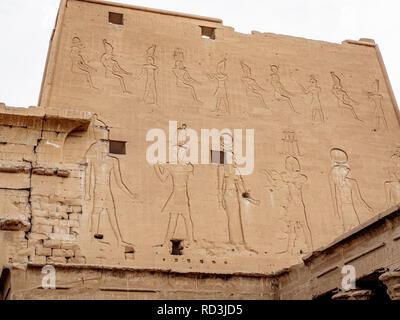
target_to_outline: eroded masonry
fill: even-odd
[[[400,298],[400,123],[399,110],[377,45],[371,39],[349,40],[337,44],[266,33],[239,34],[216,19],[91,0],[62,0],[49,50],[38,107],[18,108],[0,105],[0,297],[5,299],[104,298],[135,299],[369,299]],[[254,129],[254,167],[251,174],[243,174],[231,145],[221,143],[219,147],[191,141],[192,133],[206,129]],[[149,162],[146,156],[153,142],[147,133],[155,127],[166,133],[165,140],[170,147],[166,161]],[[343,266],[355,267],[357,286],[349,291],[342,292]],[[188,146],[195,144],[206,158],[201,164],[186,160]],[[51,265],[56,273],[56,289],[43,289],[43,278]],[[171,136],[185,137],[175,144]]]

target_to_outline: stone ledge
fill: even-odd
[[[27,108],[6,106],[4,103],[0,103],[0,116],[7,116],[27,118],[34,118],[43,120],[47,119],[56,120],[67,120],[74,121],[81,124],[84,130],[87,129],[91,121],[93,114],[90,112],[74,110],[51,108],[47,108],[31,106]],[[12,123],[9,124],[12,125]]]

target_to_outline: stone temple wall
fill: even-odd
[[[15,264],[39,266],[49,264],[87,270],[99,268],[135,270],[158,270],[184,274],[233,276],[240,274],[254,277],[261,283],[283,269],[302,262],[302,258],[400,202],[400,121],[399,112],[378,47],[372,39],[348,40],[338,44],[259,32],[240,34],[216,19],[91,0],[62,0],[51,40],[38,107],[14,108],[0,105],[0,266]],[[225,136],[235,147],[213,143],[203,129],[231,131]],[[153,153],[154,163],[145,158],[156,144],[161,148],[163,139],[166,143],[166,158],[159,152]],[[213,155],[220,152],[235,159],[234,163],[216,162]],[[261,296],[274,297],[276,286],[272,281],[270,292],[258,291]],[[189,145],[200,151],[197,157],[186,151]],[[153,129],[160,129],[154,140]]]

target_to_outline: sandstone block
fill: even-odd
[[[51,233],[53,234],[49,234],[49,238],[53,240],[70,241],[76,241],[76,236],[71,234],[67,234]]]
[[[54,233],[65,234],[69,234],[70,232],[70,228],[66,226],[56,226],[58,225],[54,226]]]
[[[61,244],[61,249],[74,250],[78,250],[80,247],[78,242],[64,242],[62,243]]]
[[[57,257],[51,256],[53,257],[47,257],[46,260],[47,263],[61,263],[65,264],[67,261],[65,257]]]
[[[52,249],[50,248],[45,248],[42,246],[37,246],[35,251],[36,253],[36,255],[41,256],[51,256],[52,254]]]
[[[61,247],[61,241],[59,240],[47,240],[43,241],[43,247],[45,248],[60,249]]]
[[[53,226],[49,225],[42,225],[38,224],[40,225],[33,225],[31,229],[32,232],[39,233],[43,233],[45,234],[54,232],[53,231]]]
[[[49,236],[45,234],[39,233],[31,232],[29,233],[28,234],[28,239],[33,240],[44,240],[49,239]]]
[[[68,263],[75,264],[84,264],[86,263],[86,259],[83,257],[73,257],[75,258],[70,258],[68,259]]]
[[[74,252],[73,250],[65,249],[53,249],[53,254],[52,252],[53,257],[72,257],[74,256]]]

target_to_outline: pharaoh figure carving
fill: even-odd
[[[265,91],[257,82],[252,76],[252,72],[250,67],[245,63],[241,60],[241,66],[243,74],[241,79],[244,84],[246,88],[246,92],[247,94],[250,92],[255,95],[260,99],[262,103],[265,108],[269,109],[269,108],[266,103],[264,97],[264,93]]]
[[[331,76],[333,83],[332,92],[335,97],[336,97],[338,104],[339,110],[340,108],[342,115],[344,110],[346,110],[350,111],[353,117],[358,120],[361,121],[357,115],[354,109],[354,105],[358,103],[350,97],[346,90],[343,88],[341,80],[335,73],[336,72],[331,72]]]
[[[374,104],[375,128],[373,128],[377,131],[383,129],[387,129],[388,127],[385,117],[384,111],[383,108],[383,95],[379,93],[379,80],[376,79],[373,83],[372,86],[372,90],[368,93],[368,97],[370,101]]]
[[[284,101],[288,103],[292,111],[298,113],[295,109],[292,102],[291,97],[293,94],[291,93],[285,88],[280,79],[279,71],[279,67],[276,65],[271,65],[270,67],[272,72],[271,77],[271,84],[273,88],[274,92],[275,99],[279,101]]]
[[[195,84],[200,85],[200,82],[192,78],[187,69],[184,65],[184,54],[182,49],[177,48],[174,53],[175,62],[175,66],[172,70],[176,78],[176,85],[180,88],[184,88],[189,90],[194,101],[198,103],[203,103],[198,99],[194,85]]]
[[[133,250],[133,245],[125,240],[123,236],[119,225],[115,203],[115,198],[111,182],[113,180],[119,188],[134,202],[136,197],[123,180],[120,166],[119,159],[109,154],[109,132],[106,126],[102,121],[98,120],[95,114],[93,122],[93,133],[95,137],[95,141],[89,147],[84,156],[88,165],[87,170],[87,176],[85,190],[85,199],[91,202],[92,209],[90,215],[90,232],[94,239],[102,243],[110,243],[102,229],[103,225],[108,223],[117,241],[118,245],[125,247],[125,253],[127,249]]]
[[[155,63],[155,55],[156,45],[153,45],[146,50],[146,63],[142,67],[141,73],[137,76],[136,80],[138,80],[145,76],[145,87],[144,91],[143,100],[145,104],[157,104],[157,94],[156,79],[156,75],[158,72],[158,67]]]
[[[319,122],[324,122],[325,119],[321,104],[320,97],[321,91],[321,87],[319,86],[317,78],[311,74],[309,82],[309,85],[305,87],[299,83],[299,84],[301,88],[304,93],[311,96],[311,100],[310,104],[312,116],[312,121]]]
[[[274,201],[277,200],[278,204],[283,210],[285,214],[284,218],[287,222],[288,229],[287,231],[288,235],[287,252],[294,254],[297,246],[297,242],[303,242],[305,246],[300,247],[300,253],[304,253],[311,252],[313,249],[312,237],[303,197],[303,187],[307,182],[308,179],[306,175],[302,174],[300,164],[297,158],[290,156],[285,159],[285,171],[281,173],[274,171],[263,170],[263,172],[266,176],[269,183],[269,186],[275,196]]]
[[[186,142],[179,138],[181,136],[180,131],[186,130],[186,125],[178,129],[178,139],[183,143],[179,143],[176,147],[177,155],[177,163],[160,164],[154,165],[155,173],[162,182],[166,182],[169,177],[171,178],[172,188],[171,193],[164,205],[161,211],[169,214],[169,220],[167,230],[162,247],[169,248],[171,244],[171,240],[185,240],[184,244],[184,248],[187,248],[191,246],[194,240],[193,221],[192,223],[190,201],[188,187],[190,176],[194,176],[194,167],[190,162],[186,162],[185,157],[187,149],[186,148]],[[184,221],[186,232],[186,239],[174,239],[174,235],[176,230],[178,218],[182,217]]]
[[[106,77],[115,78],[119,80],[123,93],[131,93],[127,89],[125,82],[125,76],[132,74],[122,69],[114,54],[114,49],[112,45],[105,39],[103,39],[103,43],[105,51],[101,57],[101,62],[105,68],[105,73]]]
[[[252,204],[259,205],[259,200],[252,198],[249,191],[245,186],[243,177],[239,174],[237,174],[237,169],[238,169],[233,151],[233,137],[228,134],[223,134],[221,137],[221,149],[226,157],[221,161],[223,164],[218,165],[218,200],[226,214],[228,222],[229,243],[235,247],[239,251],[254,251],[249,249],[246,243],[243,228],[243,217],[242,215],[244,211],[243,202],[247,201]]]
[[[346,152],[340,149],[331,149],[332,167],[329,174],[329,179],[330,187],[334,209],[334,213],[339,220],[343,228],[343,231],[346,232],[355,227],[361,223],[360,217],[363,212],[367,212],[372,215],[373,214],[373,210],[362,198],[358,184],[356,180],[350,177],[350,168],[348,164],[348,156]]]
[[[385,191],[386,199],[388,207],[392,207],[400,204],[400,150],[393,154],[390,160],[390,164],[387,170],[389,175],[389,180],[385,182],[384,187],[385,185]]]
[[[226,58],[217,63],[217,72],[208,74],[210,80],[217,80],[218,84],[217,83],[217,88],[214,94],[216,101],[216,106],[213,112],[220,113],[228,113],[230,112],[229,108],[229,104],[226,86],[226,80],[228,79],[228,75],[225,72],[227,59]]]
[[[79,37],[75,37],[72,39],[72,43],[70,55],[72,61],[71,70],[74,73],[81,74],[85,76],[91,88],[96,89],[97,89],[94,85],[93,83],[91,74],[96,71],[96,69],[92,67],[87,63],[86,63],[84,57],[83,59],[82,51],[85,47],[82,43]]]

